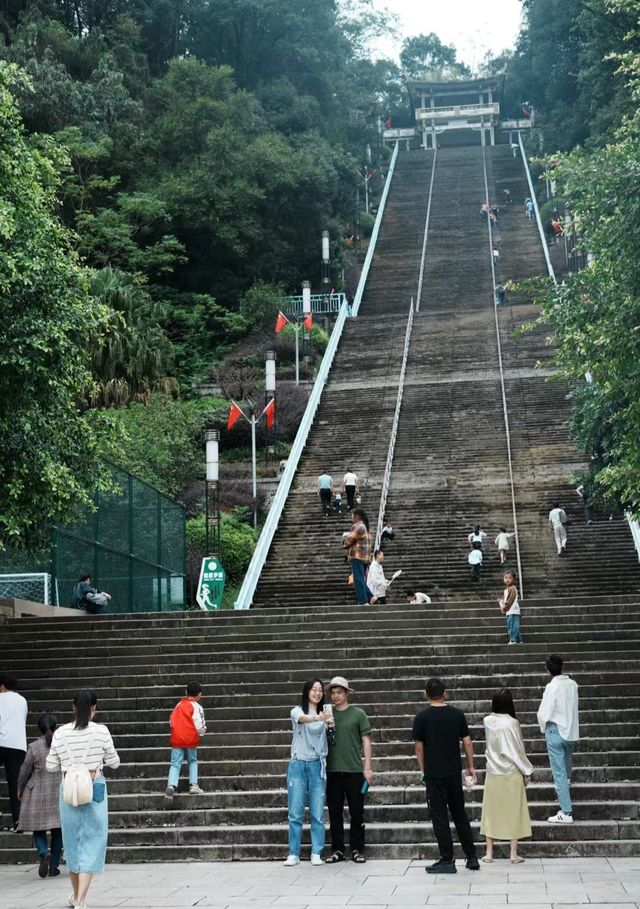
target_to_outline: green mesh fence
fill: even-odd
[[[95,511],[87,511],[74,525],[53,528],[53,572],[60,606],[71,606],[73,590],[81,574],[90,573],[94,587],[112,594],[108,612],[150,612],[183,609],[185,601],[185,512],[182,506],[120,468],[111,466],[116,491],[95,493]]]

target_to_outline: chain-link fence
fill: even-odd
[[[186,551],[185,546],[185,512],[183,506],[169,499],[152,487],[125,471],[111,466],[114,489],[108,492],[97,491],[94,498],[95,511],[87,510],[75,524],[63,527],[55,527],[53,533],[53,572],[56,579],[60,605],[71,605],[73,590],[81,574],[90,574],[93,586],[112,594],[108,612],[144,612],[183,609],[185,600],[184,591]]]
[[[45,572],[31,572],[27,573],[12,573],[0,574],[0,598],[14,598],[27,600],[32,602],[48,604],[52,603],[52,591],[51,576]]]

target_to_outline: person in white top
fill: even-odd
[[[480,525],[476,524],[472,532],[468,536],[468,542],[472,545],[475,543],[479,543],[481,547],[487,539],[487,534],[482,530]]]
[[[68,771],[73,765],[82,764],[89,770],[93,779],[93,800],[86,804],[75,806],[66,803],[61,792],[59,805],[65,858],[70,874],[73,890],[69,898],[69,905],[78,909],[86,909],[86,897],[94,874],[99,873],[104,869],[108,832],[108,817],[106,783],[101,773],[103,765],[115,769],[121,764],[108,728],[93,722],[97,706],[96,694],[87,690],[82,690],[77,693],[73,703],[74,721],[56,729],[46,761],[46,769],[51,772]]]
[[[486,853],[482,861],[490,864],[493,860],[494,839],[510,840],[510,859],[513,864],[525,861],[517,854],[518,839],[531,836],[531,825],[525,789],[533,773],[533,768],[526,755],[520,724],[517,719],[511,690],[504,688],[493,694],[491,709],[492,713],[484,718],[486,770],[480,830],[486,837]]]
[[[359,493],[359,484],[357,476],[349,467],[343,478],[343,489],[347,497],[347,502],[349,510],[353,509],[355,502],[355,498]]]
[[[18,776],[27,751],[26,726],[28,707],[26,699],[16,691],[18,681],[9,674],[3,674],[0,678],[0,765],[4,766],[9,796],[12,825],[3,828],[10,832],[17,832],[20,807],[17,790]]]
[[[409,603],[414,604],[431,604],[431,600],[429,596],[424,593],[420,592],[416,592],[408,588],[405,595]]]
[[[572,805],[569,786],[572,766],[572,757],[575,744],[579,739],[578,686],[574,680],[562,673],[563,661],[559,655],[551,654],[544,665],[546,669],[552,677],[551,681],[546,687],[537,714],[540,730],[544,733],[555,787],[560,807],[556,815],[548,818],[549,823],[572,823]]]
[[[567,517],[565,512],[561,507],[559,502],[556,502],[549,513],[549,533],[553,533],[559,557],[566,552],[567,538],[567,534],[565,525],[567,521]]]
[[[479,581],[481,568],[483,561],[483,554],[481,548],[481,543],[475,540],[472,544],[472,548],[468,555],[468,563],[470,567],[470,573],[471,581]]]
[[[508,634],[509,634],[509,644],[522,644],[523,640],[520,631],[520,618],[521,612],[518,599],[518,592],[516,584],[516,576],[514,572],[510,570],[504,573],[503,580],[505,586],[505,590],[502,597],[498,599],[500,610],[506,617]]]
[[[506,531],[506,527],[501,527],[499,532],[495,539],[495,544],[499,553],[500,563],[503,564],[507,561],[507,554],[510,548],[509,539],[515,537],[515,533],[510,533]]]
[[[367,585],[373,594],[370,604],[386,604],[386,592],[387,588],[391,582],[386,580],[383,567],[384,557],[384,553],[380,548],[374,552],[374,557],[369,567],[367,578]]]

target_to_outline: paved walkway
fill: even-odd
[[[640,909],[640,858],[579,858],[571,859],[531,859],[516,867],[501,859],[473,874],[459,862],[457,875],[429,876],[424,873],[425,861],[371,861],[362,867],[347,863],[329,867],[312,867],[306,862],[290,870],[275,863],[205,863],[108,865],[105,874],[95,879],[90,894],[90,909],[106,909],[112,907],[135,907],[139,909],[183,909],[194,906],[221,909],[263,909],[268,906],[289,909],[333,909],[351,907],[378,909],[385,907],[425,907],[433,909],[481,909],[512,904],[520,909],[567,909],[593,903],[600,909]],[[35,866],[0,866],[0,902],[5,909],[65,906],[69,887],[65,872],[57,879],[40,880]]]

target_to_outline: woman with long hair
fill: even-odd
[[[355,508],[352,512],[353,525],[351,531],[344,536],[343,547],[347,549],[349,558],[357,605],[368,605],[373,595],[366,583],[366,575],[371,559],[371,538],[368,518],[363,508]]]
[[[96,694],[87,690],[80,690],[73,701],[74,721],[55,730],[45,767],[51,772],[67,772],[72,766],[83,765],[89,770],[93,783],[93,800],[85,804],[74,806],[64,802],[62,785],[60,789],[59,804],[65,859],[70,872],[73,890],[69,898],[69,905],[78,909],[85,909],[87,895],[93,875],[103,871],[106,852],[108,831],[108,815],[106,785],[102,772],[103,765],[116,769],[120,763],[111,735],[106,726],[93,722],[97,706]]]
[[[40,858],[39,873],[40,878],[53,877],[60,875],[59,866],[62,850],[62,836],[58,801],[60,785],[62,778],[60,773],[46,773],[46,760],[57,724],[57,717],[52,713],[44,713],[39,718],[37,723],[41,736],[30,744],[18,776],[18,797],[20,801],[19,830],[32,832],[34,844]],[[47,831],[50,831],[50,846],[47,840]]]
[[[512,695],[509,689],[504,688],[495,692],[492,699],[492,713],[484,718],[486,770],[481,819],[481,834],[486,835],[486,854],[482,861],[489,863],[493,861],[494,840],[510,840],[510,859],[513,864],[525,861],[517,854],[518,840],[531,835],[531,825],[525,789],[533,772],[533,768],[526,756],[521,728],[517,718]]]
[[[327,728],[333,728],[333,715],[324,710],[324,684],[318,677],[312,677],[304,684],[300,704],[292,709],[290,714],[293,732],[290,760],[287,773],[289,836],[289,855],[284,863],[287,867],[297,865],[300,860],[301,843],[305,804],[309,807],[311,833],[311,864],[323,865],[321,854],[324,847],[325,830],[324,825],[324,811],[326,791],[326,759],[328,751]]]

